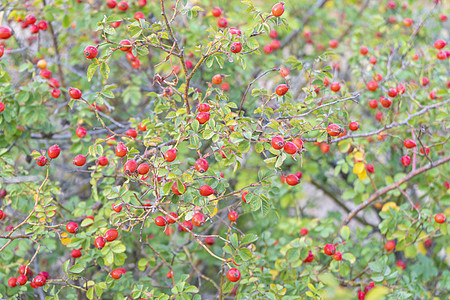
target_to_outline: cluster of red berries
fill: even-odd
[[[324,247],[324,253],[329,256],[333,256],[333,259],[337,261],[343,260],[342,259],[342,253],[338,251],[336,251],[336,249],[335,245],[331,244],[326,244]]]
[[[17,277],[18,278],[14,277],[9,278],[7,284],[11,287],[15,287],[18,285],[22,286],[25,285],[30,279],[30,286],[35,289],[44,286],[47,280],[50,277],[48,272],[44,271],[42,271],[37,275],[33,278],[33,272],[30,268],[29,266],[23,265],[19,268],[19,274],[21,274]]]
[[[372,281],[369,285],[364,288],[364,291],[360,290],[358,293],[358,300],[364,300],[366,295],[369,291],[375,287],[375,283],[373,282]]]
[[[21,24],[21,28],[24,29],[29,27],[31,29],[29,29],[32,34],[37,34],[40,30],[45,31],[47,30],[48,25],[47,21],[43,20],[37,22],[37,20],[35,16],[31,14],[30,14],[26,16],[24,20],[23,21],[20,17],[16,20],[19,22],[23,22]]]

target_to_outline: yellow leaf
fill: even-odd
[[[365,171],[364,163],[360,162],[357,163],[356,162],[353,168],[353,173],[355,174],[359,174],[363,172],[364,171]]]
[[[361,181],[362,181],[367,178],[367,173],[365,169],[365,167],[362,172],[357,174],[357,175]]]
[[[363,153],[361,152],[356,152],[354,155],[355,160],[360,161],[362,161],[364,157]]]
[[[71,240],[70,238],[63,238],[62,237],[61,242],[63,245],[67,245],[70,244]]]
[[[382,211],[385,212],[389,211],[389,207],[390,208],[397,210],[399,209],[396,203],[392,201],[385,203],[382,208]]]
[[[268,272],[272,275],[273,279],[274,280],[275,280],[279,273],[280,272],[276,270],[272,270],[272,269]]]
[[[424,243],[419,243],[417,247],[418,250],[421,254],[426,255],[427,253],[427,251],[424,245]]]
[[[61,232],[61,237],[67,237],[68,235],[68,233],[67,232],[63,232],[62,234]]]

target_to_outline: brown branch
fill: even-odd
[[[434,162],[434,164],[427,164],[427,165],[415,170],[416,171],[411,172],[401,179],[394,183],[379,190],[374,193],[365,201],[352,210],[342,223],[341,227],[349,223],[357,214],[359,212],[368,206],[378,198],[383,195],[392,190],[397,188],[404,183],[410,180],[414,177],[420,174],[438,166],[447,163],[450,159],[450,155],[443,158]]]

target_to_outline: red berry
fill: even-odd
[[[104,237],[106,241],[110,242],[116,240],[118,236],[118,232],[117,230],[113,228],[114,229],[110,229],[107,231],[106,232]]]
[[[108,158],[104,157],[106,156],[102,156],[98,158],[98,163],[100,166],[104,166],[108,165],[109,161]]]
[[[173,278],[174,274],[174,273],[171,269],[169,272],[168,270],[166,277],[170,279],[171,278]]]
[[[369,60],[370,63],[374,65],[377,63],[377,59],[374,57],[370,57]]]
[[[445,222],[446,221],[446,217],[441,213],[437,213],[439,214],[436,214],[434,218],[436,222],[437,223],[441,224]]]
[[[58,98],[59,98],[61,94],[61,91],[58,89],[53,89],[51,95],[53,96],[51,97]]]
[[[126,1],[122,1],[118,3],[118,6],[117,6],[120,11],[125,11],[127,10],[129,6],[127,2]]]
[[[145,126],[143,122],[140,122],[138,126],[139,130],[143,132],[147,130],[146,125]],[[130,51],[129,53],[131,53]]]
[[[240,279],[241,275],[238,269],[234,268],[232,268],[228,270],[227,275],[227,279],[232,282],[236,282]]]
[[[369,51],[367,47],[365,46],[361,46],[360,50],[360,54],[363,55],[367,55]]]
[[[12,277],[8,279],[8,286],[12,287],[16,287],[17,283],[17,279],[14,277]]]
[[[387,241],[385,244],[385,249],[389,252],[393,250],[394,250],[394,249],[396,245],[395,241]]]
[[[388,91],[388,92],[389,97],[393,97],[392,98],[397,96],[397,89],[395,88],[390,88]]]
[[[142,163],[138,166],[137,170],[140,175],[144,175],[148,173],[150,169],[150,166],[146,163]]]
[[[116,269],[112,270],[110,274],[112,278],[117,280],[117,279],[121,278],[121,277],[124,273],[123,269]]]
[[[277,38],[278,37],[278,33],[277,31],[272,29],[269,34],[269,37],[273,39]]]
[[[177,149],[171,149],[167,150],[164,156],[166,161],[171,162],[175,160],[177,155]]]
[[[358,300],[364,300],[365,298],[365,293],[363,291],[359,291],[358,296]]]
[[[122,205],[115,205],[113,202],[112,207],[112,209],[116,212],[118,213],[121,212],[122,208],[123,208]]]
[[[186,231],[191,230],[193,229],[193,225],[191,221],[185,221],[181,224],[184,226],[180,226],[177,228],[181,231],[183,231],[188,232]]]
[[[402,156],[401,161],[401,163],[405,166],[409,166],[411,162],[411,158],[409,156],[405,155],[406,156]]]
[[[328,135],[333,136],[338,136],[342,131],[342,130],[339,125],[334,124],[330,124],[329,126],[328,124],[327,131]]]
[[[155,223],[156,225],[161,227],[166,226],[167,222],[165,218],[163,216],[159,216],[155,218]]]
[[[182,183],[184,187],[184,189],[185,191],[182,193],[178,190],[177,182],[175,181],[172,186],[172,192],[177,195],[181,195],[185,193],[184,192],[186,191],[186,186],[184,183]]]
[[[423,86],[427,86],[429,83],[429,79],[427,77],[423,77],[421,81]]]
[[[86,162],[86,156],[80,154],[76,156],[73,161],[74,165],[79,166],[83,166]]]
[[[234,53],[238,53],[242,50],[242,46],[240,42],[235,42],[233,43],[232,43],[230,47],[230,51]]]
[[[280,17],[284,12],[284,4],[285,3],[281,2],[276,4],[272,7],[272,15],[276,17]]]
[[[22,286],[25,285],[28,280],[26,276],[24,275],[19,275],[17,278],[17,283]]]
[[[80,99],[82,95],[81,91],[79,89],[75,88],[71,88],[69,91],[69,94],[71,98],[76,99]]]
[[[369,101],[369,105],[372,109],[376,109],[378,106],[378,101],[376,99],[372,99]]]
[[[337,82],[335,82],[330,85],[330,89],[334,92],[338,92],[341,88],[340,84]]]
[[[229,220],[232,222],[236,222],[238,218],[238,213],[235,211],[230,211],[228,215]]]
[[[111,8],[109,9],[115,8],[117,4],[116,0],[107,0],[106,3],[107,8]]]
[[[201,213],[197,212],[199,213],[195,213],[192,218],[191,221],[192,222],[194,226],[200,227],[204,225],[205,221],[205,216]]]
[[[399,84],[396,89],[397,89],[398,94],[400,94],[400,95],[405,93],[406,89],[405,88],[402,84]]]
[[[405,139],[404,144],[405,147],[409,149],[416,147],[416,143],[413,140],[409,139]]]
[[[350,130],[355,131],[359,129],[359,124],[356,122],[350,122],[349,124],[349,128]]]
[[[104,238],[105,237],[97,237],[94,242],[94,244],[97,249],[101,249],[105,246],[106,242]]]
[[[366,170],[370,173],[374,173],[375,169],[374,171],[374,166],[372,164],[368,164],[367,166],[366,164]]]
[[[118,143],[116,147],[115,152],[118,157],[124,157],[127,153],[128,151],[126,146],[122,143]]]
[[[38,166],[42,166],[41,167],[46,165],[48,161],[46,157],[44,156],[40,156],[42,157],[38,157],[36,161]]]
[[[167,222],[170,224],[176,223],[176,221],[178,218],[178,217],[177,213],[173,212],[171,212],[167,217]]]
[[[405,18],[403,21],[404,26],[406,27],[410,27],[412,25],[413,21],[413,20],[409,18]]]
[[[338,45],[338,41],[334,40],[330,40],[329,42],[329,46],[332,48],[336,48]]]
[[[19,269],[19,274],[27,276],[27,277],[30,276],[30,277],[33,276],[33,273],[30,267],[25,265],[22,265]]]
[[[222,13],[222,12],[221,8],[217,7],[216,7],[212,9],[212,15],[215,17],[220,17]]]
[[[289,88],[286,84],[282,84],[278,85],[276,89],[276,93],[278,96],[282,96],[286,94],[288,92]]]
[[[79,249],[75,249],[71,252],[71,256],[74,258],[78,258],[82,256],[80,255],[82,255],[80,250]]]
[[[440,39],[439,39],[435,41],[434,46],[435,48],[439,50],[444,48],[446,46],[446,42],[444,40]]]
[[[198,111],[201,112],[209,112],[210,110],[210,105],[206,103],[201,103],[198,108]]]
[[[290,73],[289,69],[283,67],[281,68],[280,69],[280,74],[283,78],[287,77]]]
[[[274,149],[279,150],[283,148],[285,144],[284,138],[278,135],[276,136],[274,136],[271,141],[271,145]]]
[[[138,166],[136,161],[133,159],[131,159],[127,161],[124,166],[124,173],[129,174],[133,174],[136,170]]]
[[[38,25],[33,24],[33,25],[30,26],[30,32],[33,34],[35,34],[39,32],[39,28]]]
[[[439,51],[436,55],[436,57],[440,60],[445,60],[447,57],[447,53],[443,51]]]
[[[126,52],[131,51],[132,47],[127,47],[131,45],[131,42],[128,40],[121,40],[119,44],[125,47],[120,47],[120,50],[124,52]]]
[[[202,124],[206,123],[209,120],[210,116],[209,112],[200,112],[197,116],[196,118],[199,123]]]
[[[227,27],[228,23],[227,19],[222,17],[223,18],[219,18],[217,22],[218,27],[223,28]]]
[[[213,76],[212,79],[212,83],[218,85],[222,83],[223,79],[222,74],[217,74]]]
[[[77,224],[74,222],[69,222],[66,226],[67,233],[68,232],[74,234],[78,232],[78,224]]]
[[[29,25],[34,24],[36,21],[36,17],[33,15],[27,15],[25,18],[25,23],[27,23]]]
[[[205,240],[205,244],[210,245],[214,245],[215,241],[215,238],[213,237],[206,237]]]
[[[92,46],[87,46],[84,51],[84,54],[86,58],[91,59],[96,58],[98,53],[98,49],[96,47]]]
[[[297,145],[295,143],[291,142],[287,142],[284,146],[284,151],[289,154],[293,154],[297,153],[298,149]]]
[[[145,17],[144,13],[140,12],[136,12],[134,16],[135,20],[139,21],[139,19],[145,19]]]
[[[289,185],[293,186],[297,185],[300,181],[298,177],[296,175],[292,174],[291,174],[286,177],[286,183]]]
[[[214,189],[212,188],[208,185],[202,185],[199,189],[200,194],[205,197],[210,195],[214,193]]]
[[[391,106],[392,105],[392,101],[388,98],[382,96],[381,98],[380,96],[380,100],[379,98],[381,105],[382,103],[382,106],[387,108]]]
[[[302,140],[298,138],[294,138],[292,142],[300,149],[304,148],[303,147],[303,142]]]
[[[306,228],[301,228],[300,231],[300,235],[304,236],[308,234],[308,229]]]
[[[334,260],[338,261],[342,260],[342,256],[341,252],[336,252],[333,256]]]
[[[242,194],[241,198],[243,202],[247,203],[246,196],[246,195],[250,193],[247,191],[246,191]]]
[[[48,79],[50,78],[52,74],[51,71],[50,71],[46,69],[43,69],[41,70],[39,75],[44,78]]]
[[[429,154],[430,150],[430,148],[425,148],[425,151],[427,155]],[[420,149],[420,152],[423,154],[425,154],[422,146]]]
[[[200,158],[196,161],[195,166],[196,170],[201,173],[203,173],[207,171],[209,167],[209,164],[206,159],[202,158]]]
[[[271,49],[275,51],[276,50],[280,48],[281,46],[281,42],[278,40],[275,39],[271,41],[270,45]]]
[[[308,263],[313,261],[314,259],[314,254],[313,256],[312,251],[309,251],[308,255],[303,262]]]
[[[84,128],[80,126],[80,127],[77,128],[75,134],[76,132],[77,137],[82,138],[84,138],[86,136],[87,132],[88,131]]]
[[[8,39],[12,36],[12,32],[10,28],[9,27],[1,26],[0,27],[0,39]]]
[[[367,84],[367,89],[371,91],[373,91],[377,90],[378,86],[378,82],[376,81],[369,81]]]
[[[324,253],[329,256],[333,255],[334,253],[335,255],[336,250],[334,245],[332,244],[326,244],[324,247]]]

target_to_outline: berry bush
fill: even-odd
[[[0,3],[0,298],[5,299],[338,299],[446,299],[450,293],[449,234],[450,197],[448,175],[450,156],[449,141],[449,7],[439,0],[372,1],[368,0],[336,1],[328,0],[275,2],[251,0],[210,1],[202,0],[13,0]]]

